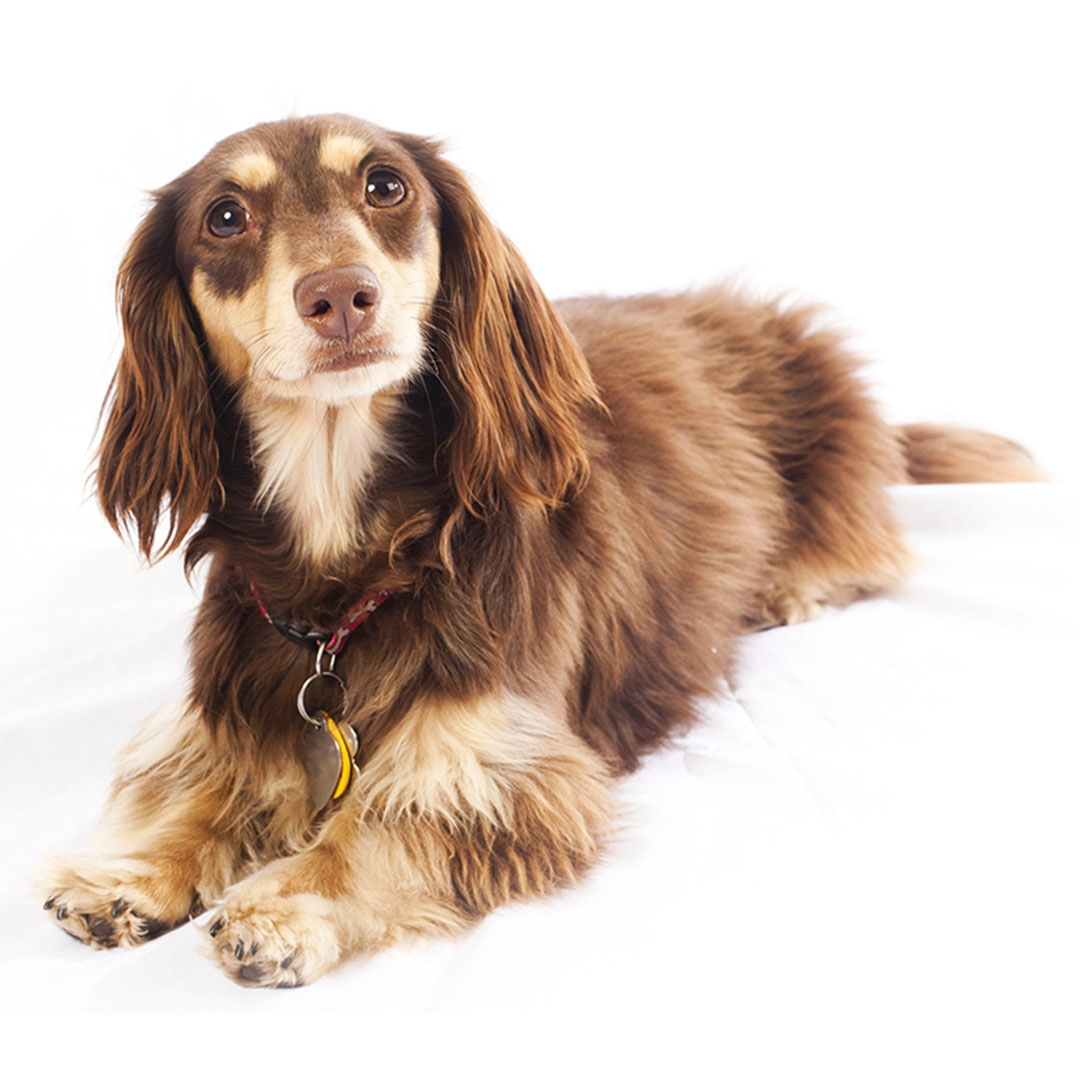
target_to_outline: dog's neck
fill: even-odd
[[[298,553],[313,563],[327,565],[337,561],[360,543],[365,526],[358,509],[364,492],[374,475],[377,457],[385,449],[386,429],[382,414],[370,398],[356,398],[337,405],[311,400],[263,400],[248,402],[255,462],[260,474],[258,501],[263,507],[275,506],[289,524]]]

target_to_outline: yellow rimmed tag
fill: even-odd
[[[344,794],[355,770],[354,758],[358,747],[358,737],[350,724],[337,722],[325,712],[319,711],[312,718],[305,731],[302,747],[303,762],[312,800],[317,810],[323,809],[328,803]]]

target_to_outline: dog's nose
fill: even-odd
[[[294,289],[294,303],[299,315],[323,337],[347,340],[369,328],[374,319],[381,292],[377,277],[370,269],[356,264],[317,271],[307,275],[297,282]]]

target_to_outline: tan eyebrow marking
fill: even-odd
[[[324,137],[320,147],[319,161],[324,168],[343,173],[353,173],[370,148],[363,139],[353,135],[331,134]]]
[[[228,170],[231,178],[241,187],[247,189],[256,189],[266,187],[274,181],[278,172],[278,166],[270,156],[262,151],[249,151],[229,163]]]

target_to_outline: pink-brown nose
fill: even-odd
[[[368,329],[374,320],[381,293],[378,280],[369,268],[357,265],[348,265],[314,272],[298,281],[294,289],[294,303],[301,318],[324,337],[348,341],[355,335]]]

